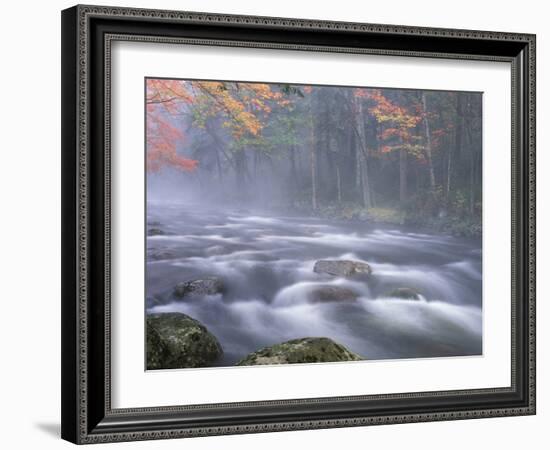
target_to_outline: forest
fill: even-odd
[[[477,237],[481,236],[482,174],[482,93],[467,92],[224,81],[209,81],[147,78],[145,82],[147,171],[152,183],[162,184],[161,178],[169,177],[172,188],[195,192],[208,202],[249,208],[266,207],[274,211],[341,220],[359,220],[422,227],[462,236]]]

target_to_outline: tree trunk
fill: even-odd
[[[342,192],[341,181],[340,166],[338,162],[335,165],[336,177],[337,197],[338,203],[342,203]]]
[[[474,155],[473,148],[471,148],[470,151],[470,163],[469,190],[469,213],[472,214],[474,213],[475,198],[474,175]]]
[[[450,144],[448,147],[447,156],[446,175],[447,175],[446,179],[445,192],[445,199],[446,205],[449,201],[449,198],[451,182],[452,156],[452,148]],[[456,140],[456,135],[455,137],[455,142]]]
[[[290,153],[291,173],[291,179],[295,182],[297,178],[297,174],[296,172],[297,168],[296,167],[295,146],[294,143],[290,145],[290,150],[289,155]]]
[[[206,130],[214,142],[216,146],[216,151],[222,154],[225,158],[228,163],[232,166],[235,171],[236,169],[235,163],[232,158],[225,152],[224,147],[224,142],[217,134],[215,130],[214,130],[208,121],[206,124]]]
[[[423,107],[424,119],[426,143],[426,147],[425,149],[429,172],[430,187],[433,193],[435,189],[435,178],[433,165],[432,160],[432,149],[430,127],[429,120],[427,116],[427,110],[428,112],[426,96],[424,90],[422,93],[422,103]]]
[[[218,179],[221,186],[223,187],[223,173],[221,165],[220,151],[216,145],[215,150],[216,163],[218,174]]]
[[[261,161],[259,159],[259,153],[258,151],[254,151],[253,154],[253,159],[254,167],[253,165],[254,180],[257,181],[258,177],[259,170]]]
[[[246,156],[243,149],[239,149],[234,153],[235,161],[235,168],[236,184],[238,192],[238,197],[243,201],[247,193],[246,181],[247,175],[246,160]]]
[[[359,192],[361,191],[362,182],[361,165],[361,151],[359,147],[356,142],[355,149],[355,187],[358,193]],[[355,141],[357,142],[357,138]]]
[[[352,196],[355,197],[356,193],[358,193],[361,185],[361,173],[358,168],[357,149],[355,133],[355,125],[351,122],[348,126],[348,130],[346,138],[345,148],[349,151],[345,161],[344,172],[348,176],[343,178],[343,185],[352,189],[355,189]]]
[[[399,183],[400,188],[399,195],[400,203],[403,207],[406,201],[408,196],[407,183],[407,152],[405,149],[401,149],[399,153],[399,175],[400,185]]]
[[[312,196],[312,206],[313,210],[317,210],[317,158],[315,144],[315,136],[314,134],[313,123],[310,129],[310,166],[311,174]]]
[[[318,102],[314,102],[315,96],[316,94],[314,89],[311,94],[310,105],[310,165],[311,177],[312,195],[311,199],[312,203],[312,209],[316,211],[318,206],[317,197],[317,155],[315,129],[315,106]]]
[[[367,165],[366,158],[362,155],[361,161],[361,165],[362,191],[362,196],[363,204],[366,209],[371,208],[371,204],[370,191],[369,187]]]
[[[290,177],[289,184],[290,188],[291,198],[290,202],[292,207],[294,207],[294,203],[296,195],[297,189],[296,183],[298,178],[297,175],[296,163],[295,150],[295,145],[291,144],[289,149],[290,163]]]
[[[475,195],[475,189],[474,182],[475,178],[474,174],[475,166],[474,168],[475,161],[474,148],[473,141],[469,124],[465,123],[464,127],[466,132],[465,134],[466,142],[466,146],[469,151],[468,155],[469,163],[468,173],[469,171],[468,189],[469,193],[468,198],[468,212],[472,215],[474,211]],[[469,108],[470,105],[468,104],[468,108],[467,115],[469,116],[470,113]]]
[[[460,155],[462,150],[462,141],[464,129],[463,106],[463,96],[459,92],[456,96],[456,107],[457,121],[455,129],[454,138],[454,155]],[[447,203],[449,200],[449,196],[451,188],[452,176],[452,150],[450,146],[449,148],[447,166],[447,176],[446,197]]]
[[[359,165],[361,173],[362,191],[362,196],[364,207],[368,208],[372,207],[372,202],[371,191],[369,182],[368,169],[367,146],[366,138],[365,119],[361,101],[356,101],[356,128],[358,136],[359,160]]]

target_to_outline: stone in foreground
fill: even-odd
[[[223,293],[224,289],[224,283],[220,278],[214,277],[207,277],[183,282],[177,284],[174,289],[174,296],[181,298],[188,296],[199,296],[214,295]]]
[[[384,297],[396,298],[400,299],[409,300],[421,300],[421,294],[413,288],[401,287],[402,288],[397,288],[385,294]]]
[[[217,340],[201,323],[182,313],[160,313],[147,315],[146,324],[147,358],[147,370],[204,367],[212,365],[222,354],[222,348]]]
[[[352,301],[357,299],[359,295],[354,291],[345,287],[337,286],[326,285],[315,288],[309,295],[308,300],[313,303],[337,302],[338,301]]]
[[[328,338],[322,337],[307,337],[293,340],[267,347],[250,354],[236,364],[238,366],[261,365],[306,363],[357,361],[365,359],[352,352],[341,345]]]
[[[319,260],[315,262],[313,271],[320,274],[327,274],[332,276],[345,277],[350,277],[360,275],[370,275],[372,272],[370,265],[364,262],[349,260]]]

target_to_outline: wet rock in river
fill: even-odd
[[[166,234],[162,229],[155,227],[151,228],[149,228],[147,234],[149,236],[153,236],[164,235]]]
[[[421,300],[422,298],[421,294],[416,290],[412,288],[404,287],[400,287],[386,293],[383,297],[395,298],[407,300]]]
[[[179,298],[195,296],[199,296],[214,295],[223,293],[225,287],[223,281],[217,277],[207,277],[183,282],[177,284],[174,289],[174,296]]]
[[[352,352],[343,346],[326,337],[308,337],[306,338],[296,339],[285,342],[261,349],[248,355],[236,364],[240,366],[303,363],[354,361],[364,360],[364,358]]]
[[[218,341],[201,323],[182,313],[162,313],[148,315],[146,321],[147,361],[147,369],[151,370],[158,369],[166,369],[200,367],[210,366],[222,355],[223,351]]]
[[[155,260],[175,259],[175,254],[171,251],[170,250],[158,249],[150,249],[152,250],[148,250],[148,254],[147,255],[148,259]]]
[[[248,245],[238,244],[225,244],[223,245],[215,245],[208,247],[204,250],[204,254],[208,256],[214,256],[236,254],[231,257],[239,257],[238,252],[243,252],[256,250],[256,248],[252,246]]]
[[[348,288],[337,286],[326,285],[317,287],[309,293],[309,301],[313,303],[319,303],[339,301],[352,301],[357,299],[359,295],[354,291]]]
[[[372,272],[370,265],[364,262],[349,260],[316,260],[313,271],[316,273],[342,277],[350,277],[358,275],[370,275]]]

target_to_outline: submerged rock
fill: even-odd
[[[175,255],[173,252],[169,250],[157,249],[152,249],[148,251],[148,256],[147,254],[148,259],[155,260],[175,259]]]
[[[219,277],[206,277],[204,278],[182,282],[177,284],[174,289],[174,296],[180,298],[194,296],[198,296],[213,295],[223,293],[224,289],[224,283]]]
[[[409,300],[421,300],[421,294],[413,288],[404,287],[400,287],[392,290],[384,295],[384,297],[388,297]]]
[[[315,262],[313,271],[320,274],[326,274],[334,276],[347,277],[359,275],[370,275],[372,272],[370,265],[364,262],[349,260],[319,260]]]
[[[308,296],[309,301],[315,303],[319,303],[335,301],[352,301],[357,299],[359,295],[354,291],[348,288],[337,286],[326,285],[315,288]]]
[[[217,340],[201,323],[182,313],[162,313],[148,315],[146,321],[147,370],[162,369],[187,368],[209,366],[222,355],[222,348]]]
[[[149,236],[165,235],[166,234],[162,229],[158,228],[154,227],[156,228],[149,228],[147,234]]]
[[[292,340],[261,349],[248,355],[236,364],[240,366],[257,365],[307,363],[330,362],[353,361],[363,360],[364,358],[352,352],[341,345],[328,338],[322,337],[309,337]]]

